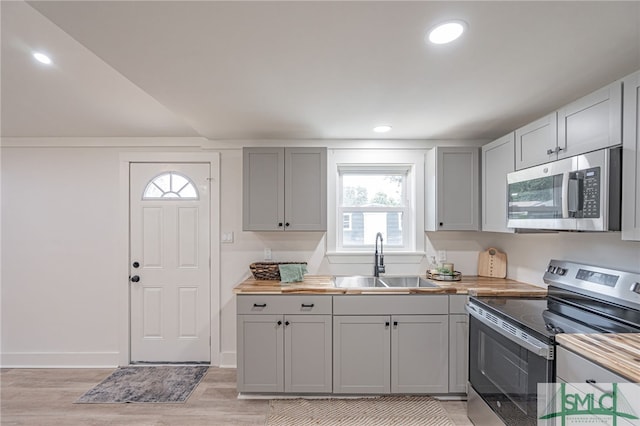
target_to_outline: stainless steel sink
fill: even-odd
[[[405,288],[428,287],[435,288],[439,286],[419,276],[383,276],[378,278],[371,276],[336,276],[334,279],[336,287],[343,288],[364,288],[379,287],[388,288],[407,287]]]
[[[388,277],[384,276],[377,279],[387,287],[438,287],[437,285],[421,277],[417,276],[396,276]]]
[[[374,287],[386,287],[382,284],[379,284],[376,278],[371,276],[335,276],[334,279],[336,287],[345,288],[351,288]]]

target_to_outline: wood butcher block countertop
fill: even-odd
[[[562,346],[574,352],[591,361],[604,367],[621,376],[626,378],[635,383],[640,383],[640,333],[617,334],[615,333],[607,334],[602,334],[560,334],[556,335],[556,342]]]
[[[508,279],[468,276],[463,276],[461,281],[440,281],[430,280],[438,287],[400,288],[339,288],[335,287],[332,276],[306,275],[303,282],[288,283],[250,278],[241,283],[234,288],[234,294],[302,294],[306,293],[325,294],[467,294],[475,296],[505,296],[528,297],[545,297],[547,293],[546,288],[532,285]]]

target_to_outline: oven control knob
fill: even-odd
[[[563,276],[567,273],[567,269],[558,267],[556,270],[556,273],[562,276]]]

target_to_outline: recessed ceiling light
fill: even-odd
[[[38,61],[44,64],[46,64],[48,65],[52,63],[52,61],[49,56],[39,52],[35,52],[34,54],[33,52],[33,57]]]
[[[453,41],[460,37],[464,32],[467,24],[463,21],[457,20],[448,21],[438,25],[431,30],[428,35],[428,39],[431,43],[438,44],[445,44]]]
[[[390,131],[392,128],[392,126],[388,125],[381,125],[373,128],[373,131],[379,133],[384,133]]]

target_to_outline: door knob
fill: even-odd
[[[130,278],[131,282],[132,282],[136,283],[140,281],[140,277],[137,275],[135,275]]]

